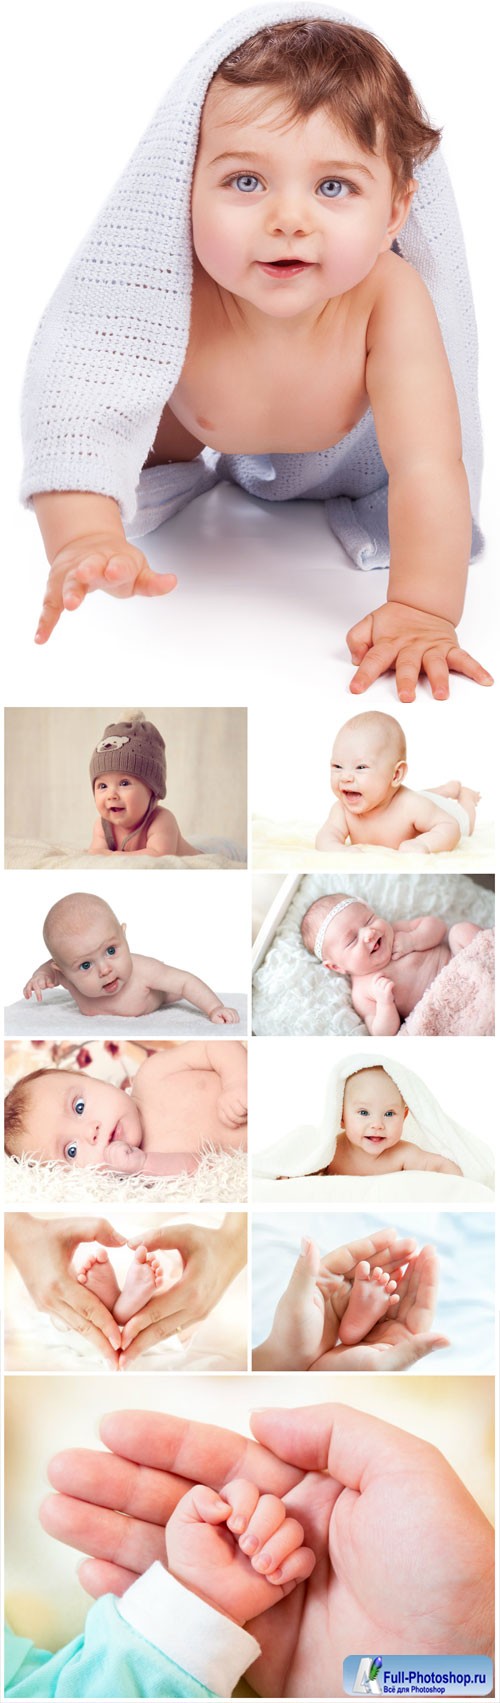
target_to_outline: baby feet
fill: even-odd
[[[163,1282],[163,1274],[160,1262],[153,1253],[148,1253],[145,1245],[140,1245],[136,1250],[131,1264],[127,1272],[123,1288],[117,1295],[112,1310],[116,1322],[123,1325],[149,1301],[156,1290],[161,1289]]]
[[[339,1327],[339,1340],[346,1345],[353,1345],[361,1342],[370,1330],[388,1311],[390,1307],[399,1301],[396,1281],[390,1278],[388,1273],[377,1267],[371,1269],[368,1261],[360,1261],[356,1267],[350,1297]]]
[[[100,1247],[97,1252],[88,1256],[77,1275],[77,1281],[91,1290],[103,1303],[107,1307],[108,1311],[112,1313],[120,1293],[115,1273],[107,1254],[104,1248]]]

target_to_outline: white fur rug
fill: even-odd
[[[78,1207],[82,1210],[91,1203],[114,1205],[147,1203],[151,1206],[168,1204],[173,1207],[179,1204],[245,1202],[247,1198],[247,1155],[239,1151],[220,1151],[208,1145],[202,1153],[198,1170],[192,1175],[186,1172],[170,1178],[121,1177],[115,1173],[102,1171],[95,1167],[76,1168],[53,1163],[43,1163],[26,1158],[18,1159],[4,1155],[4,1198],[6,1206],[28,1209],[30,1205]]]
[[[305,875],[293,897],[269,947],[264,961],[254,975],[253,992],[253,1034],[366,1035],[366,1027],[353,1008],[348,980],[325,970],[304,948],[300,934],[300,922],[308,906],[317,898],[328,892],[339,890],[364,900],[390,921],[433,912],[444,918],[448,925],[457,920],[469,919],[486,928],[494,924],[494,896],[492,892],[476,884],[467,875],[392,873],[369,874],[364,872],[342,874],[342,879],[325,873]]]

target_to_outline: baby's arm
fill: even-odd
[[[397,1034],[402,1024],[394,996],[394,983],[387,977],[381,973],[373,977],[359,979],[353,983],[352,996],[354,1008],[363,1019],[370,1034],[377,1036],[388,1036]],[[370,981],[370,991],[362,989],[363,979]]]
[[[156,960],[148,960],[144,967],[145,974],[151,976],[151,988],[166,994],[170,1004],[185,999],[197,1008],[214,1023],[234,1024],[240,1021],[238,1012],[232,1008],[226,1008],[212,989],[206,984],[191,973],[168,966]]]
[[[255,1484],[243,1479],[236,1479],[221,1487],[221,1495],[203,1485],[194,1486],[178,1503],[166,1527],[168,1571],[207,1602],[241,1626],[283,1599],[287,1588],[310,1576],[315,1564],[313,1551],[303,1546],[303,1528],[296,1519],[288,1517],[284,1502],[269,1493],[261,1496]]]
[[[439,1155],[420,1148],[417,1144],[410,1143],[404,1143],[404,1149],[402,1170],[422,1170],[452,1174],[463,1176],[461,1168],[455,1163]]]
[[[93,828],[91,842],[88,850],[90,854],[109,855],[113,855],[111,849],[108,845],[105,836],[101,818],[97,817]]]
[[[447,935],[447,926],[441,917],[430,915],[404,920],[394,924],[395,937],[392,958],[398,959],[410,952],[428,950],[441,944]]]
[[[413,701],[420,671],[427,673],[434,697],[441,700],[449,695],[449,670],[455,670],[486,686],[492,677],[459,646],[455,628],[463,609],[471,540],[471,516],[467,479],[462,459],[460,421],[454,387],[435,311],[426,287],[412,266],[388,254],[379,268],[380,285],[368,325],[366,383],[372,406],[380,451],[389,476],[390,573],[387,604],[353,628],[347,637],[353,660],[360,664],[350,689],[360,693],[383,673],[394,666],[400,700]]]
[[[122,1140],[115,1140],[107,1150],[105,1169],[119,1172],[123,1175],[141,1174],[147,1176],[163,1176],[178,1175],[183,1172],[194,1174],[198,1168],[199,1158],[188,1152],[147,1152]]]
[[[221,1085],[221,1090],[217,1103],[217,1110],[222,1122],[231,1127],[237,1127],[247,1121],[247,1056],[243,1046],[236,1041],[224,1046],[216,1042],[207,1044],[206,1051],[210,1067],[219,1074]]]
[[[28,1001],[34,992],[38,1004],[42,1002],[42,990],[66,985],[60,972],[52,960],[48,960],[43,963],[33,974],[23,989],[23,995]]]
[[[64,609],[72,611],[80,606],[88,592],[100,589],[121,599],[135,595],[159,596],[171,591],[177,582],[174,575],[153,573],[140,549],[127,541],[122,524],[118,504],[111,498],[88,492],[50,492],[34,496],[33,504],[42,534],[50,570],[35,642],[42,644],[48,640]]]
[[[348,830],[342,806],[337,802],[332,808],[326,821],[320,829],[316,837],[315,843],[316,849],[323,850],[335,849],[336,847],[345,845],[348,837]]]
[[[146,840],[146,852],[154,857],[167,854],[176,855],[181,837],[178,822],[173,812],[162,807],[147,829]]]
[[[430,800],[420,797],[416,793],[410,796],[411,800],[407,828],[414,828],[414,838],[406,838],[401,841],[398,849],[404,853],[419,852],[427,853],[449,851],[453,850],[460,840],[461,832],[458,822],[449,814],[432,804]]]

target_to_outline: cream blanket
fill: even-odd
[[[341,848],[328,852],[315,850],[315,839],[320,823],[313,824],[298,818],[282,822],[261,816],[254,816],[252,826],[252,859],[254,868],[271,871],[297,871],[310,872],[328,870],[341,873],[347,867],[351,870],[372,868],[377,871],[405,868],[407,872],[451,868],[457,872],[475,872],[493,869],[494,853],[494,827],[492,822],[477,823],[473,835],[461,841],[452,852],[426,854],[417,851],[407,854],[371,844],[351,846],[345,852]]]
[[[80,868],[92,871],[102,869],[109,873],[110,863],[109,856],[92,855],[80,847],[61,846],[40,840],[8,837],[5,846],[5,864],[7,868],[57,868]],[[180,857],[169,854],[157,857],[142,853],[131,855],[119,852],[113,853],[113,868],[162,870],[167,869],[246,869],[246,861],[243,855],[240,859],[226,856],[222,853],[208,852],[189,857]]]

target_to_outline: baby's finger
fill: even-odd
[[[208,1486],[200,1484],[191,1489],[181,1500],[175,1511],[176,1517],[192,1522],[203,1521],[210,1524],[219,1524],[227,1520],[229,1505],[225,1497],[220,1495]]]
[[[248,1525],[246,1532],[240,1541],[240,1546],[246,1555],[253,1557],[286,1520],[286,1510],[282,1501],[274,1495],[264,1494],[260,1498],[254,1513]]]
[[[316,1564],[316,1558],[314,1552],[305,1546],[293,1551],[271,1575],[267,1572],[266,1577],[268,1584],[279,1585],[283,1589],[296,1584],[309,1578],[313,1571]]]
[[[399,698],[401,702],[413,702],[422,664],[422,655],[420,647],[412,647],[406,646],[400,650],[396,660],[396,684]]]
[[[257,1487],[245,1479],[235,1479],[230,1481],[222,1487],[221,1493],[231,1505],[232,1512],[227,1521],[228,1529],[236,1536],[241,1536],[246,1529],[249,1521],[254,1513],[259,1499],[259,1492]]]
[[[162,596],[168,593],[177,586],[177,576],[173,574],[159,573],[153,572],[147,564],[140,570],[135,583],[135,594],[148,597]]]
[[[363,692],[377,679],[392,668],[397,652],[397,643],[381,642],[371,647],[350,683],[350,693],[358,694]]]
[[[436,648],[425,651],[422,659],[423,667],[429,681],[434,699],[438,701],[443,701],[449,698],[449,673],[447,660]]]
[[[472,679],[477,683],[486,686],[493,685],[493,677],[474,658],[459,647],[452,647],[447,656],[448,667],[454,671],[461,673]]]
[[[280,1568],[289,1555],[298,1550],[303,1542],[304,1534],[302,1525],[296,1520],[292,1518],[287,1518],[279,1530],[266,1541],[264,1546],[254,1557],[252,1563],[255,1570],[268,1576]]]
[[[63,611],[63,604],[60,594],[51,593],[47,587],[35,635],[35,643],[40,644],[46,643],[58,622]]]
[[[346,635],[346,642],[350,652],[352,662],[358,664],[362,662],[372,643],[372,616],[369,614],[351,628]]]

